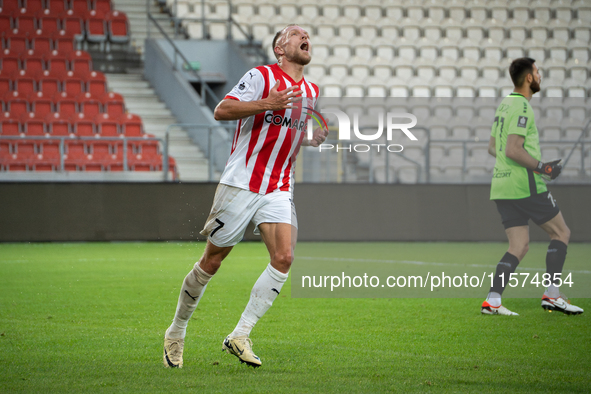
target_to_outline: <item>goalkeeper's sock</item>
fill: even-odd
[[[552,240],[548,247],[546,258],[546,271],[555,285],[559,284],[558,280],[554,281],[555,275],[562,273],[563,268],[566,257],[567,251],[567,245],[561,241],[557,240]]]
[[[249,336],[252,329],[257,322],[266,312],[271,306],[274,301],[281,290],[283,285],[288,278],[288,274],[278,271],[269,264],[256,282],[251,292],[250,299],[235,329],[230,335],[230,337],[245,336]]]
[[[186,334],[186,329],[189,320],[196,308],[200,299],[205,291],[207,284],[213,275],[208,274],[200,268],[199,263],[196,263],[193,269],[185,278],[182,285],[178,301],[176,312],[172,323],[166,332],[166,337],[172,339],[180,338],[184,339]]]
[[[510,278],[510,274],[514,272],[519,263],[519,261],[517,257],[508,252],[505,253],[505,254],[497,265],[494,279],[493,280],[493,284],[490,289],[489,293],[497,293],[500,295],[502,295],[504,289]],[[500,278],[502,274],[503,278]]]

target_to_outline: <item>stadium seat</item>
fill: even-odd
[[[45,123],[43,119],[37,117],[35,113],[26,113],[21,115],[20,120],[24,134],[27,136],[48,136],[45,126]]]
[[[92,119],[85,117],[84,113],[80,113],[71,116],[69,120],[72,125],[73,131],[77,136],[90,136],[95,137],[97,136],[96,131],[95,123]]]
[[[130,37],[129,34],[129,27],[128,20],[126,14],[119,11],[112,11],[106,14],[106,18],[108,26],[108,37],[110,42],[117,43],[127,43]]]
[[[14,28],[13,24],[12,23],[12,18],[7,14],[0,14],[0,31],[4,32],[5,31],[9,31]]]
[[[30,73],[34,73],[41,72],[45,69],[45,62],[42,55],[40,51],[34,51],[32,48],[25,53],[22,53],[20,57],[21,61],[22,69]]]
[[[51,37],[43,32],[39,30],[35,34],[30,36],[30,43],[31,49],[37,53],[41,54],[49,52],[53,49],[53,43]]]
[[[25,136],[23,135],[20,123],[17,119],[11,118],[0,118],[0,134],[4,136]]]
[[[98,134],[103,137],[114,137],[121,136],[118,123],[115,119],[110,117],[109,114],[101,113],[96,115],[94,119],[97,129]]]
[[[32,13],[28,13],[25,8],[19,10],[12,13],[13,24],[14,28],[22,32],[34,32],[37,28],[37,23],[35,18]]]
[[[66,115],[71,116],[75,115],[78,111],[78,104],[76,100],[73,96],[69,96],[66,92],[59,92],[54,94],[52,101],[53,101],[55,110],[60,113]]]
[[[45,125],[46,123],[48,133],[52,136],[69,136],[72,132],[70,122],[68,117],[64,117],[65,115],[58,112],[46,114],[45,121]]]
[[[105,14],[109,12],[113,9],[112,5],[111,0],[91,0],[92,8],[92,9],[105,13]]]
[[[78,100],[80,114],[82,113],[88,118],[93,119],[102,112],[102,103],[97,99],[87,92],[82,92],[76,98],[77,102]]]
[[[37,82],[38,91],[43,93],[48,97],[52,97],[56,93],[60,91],[62,84],[59,75],[65,75],[65,73],[54,73],[47,71],[37,72],[35,78]]]
[[[52,100],[42,92],[33,92],[28,95],[27,99],[29,103],[30,110],[35,113],[42,117],[48,115],[46,114],[52,113],[54,108]]]
[[[143,124],[141,118],[137,115],[128,113],[120,115],[117,119],[121,127],[121,133],[128,137],[135,137],[144,136]]]
[[[36,85],[35,80],[33,77],[33,73],[28,72],[24,70],[21,70],[12,74],[11,78],[13,82],[13,86],[14,90],[25,96],[32,92],[36,91]]]
[[[17,54],[26,51],[28,48],[28,40],[26,32],[22,32],[17,29],[13,29],[12,31],[6,32],[4,33],[4,37],[5,49],[10,49],[11,53]]]
[[[70,0],[70,8],[73,12],[75,14],[84,14],[87,12],[92,10],[92,4],[90,1],[86,0]]]
[[[100,100],[103,106],[103,111],[108,114],[112,117],[118,117],[125,114],[125,106],[123,97],[119,94],[114,92],[108,92],[100,96]]]
[[[90,43],[95,43],[100,45],[101,50],[104,49],[104,46],[107,40],[107,36],[108,32],[107,28],[107,24],[103,15],[99,15],[92,10],[85,20],[85,30],[86,40]]]
[[[69,72],[67,78],[63,82],[63,91],[69,95],[75,97],[79,95],[84,92],[84,81],[80,78],[76,76],[71,72]]]
[[[8,49],[5,49],[0,56],[0,66],[1,66],[0,70],[7,75],[13,74],[11,73],[16,72],[20,69],[20,57],[12,52]]]
[[[51,11],[47,9],[39,12],[36,15],[38,23],[38,27],[44,34],[48,35],[61,30],[61,23],[60,19],[56,13],[51,13]]]
[[[48,9],[53,13],[54,13],[58,14],[67,10],[66,0],[46,0],[47,8]]]
[[[52,34],[52,38],[56,49],[60,54],[65,54],[76,50],[76,41],[82,40],[84,36],[83,35],[77,35],[74,33],[70,33],[65,30],[61,30]]]
[[[63,52],[59,52],[55,50],[50,53],[43,55],[47,65],[47,70],[54,72],[67,72],[69,69],[69,62],[66,56],[61,53]]]
[[[75,52],[70,52],[67,56],[70,66],[72,71],[77,72],[82,72],[88,74],[92,69],[92,59],[89,53],[85,51],[73,51]]]

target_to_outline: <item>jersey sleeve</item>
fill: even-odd
[[[516,102],[511,109],[510,114],[507,125],[507,135],[512,134],[519,135],[524,137],[528,134],[528,130],[530,126],[534,121],[533,116],[533,112],[527,101],[520,100],[517,104]]]
[[[223,99],[231,99],[248,102],[261,99],[264,91],[265,85],[264,77],[260,71],[254,68],[247,72],[233,88]]]

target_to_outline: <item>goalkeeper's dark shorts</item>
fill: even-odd
[[[556,216],[561,211],[549,191],[548,191],[522,199],[508,200],[494,200],[501,217],[505,229],[518,226],[523,226],[528,225],[529,218],[537,225],[544,224]]]

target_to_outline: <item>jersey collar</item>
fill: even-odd
[[[304,80],[304,76],[302,76],[302,78],[299,82],[295,82],[289,75],[282,70],[278,64],[277,62],[270,67],[274,70],[272,71],[278,71],[294,85],[300,85]]]
[[[512,92],[511,94],[510,92],[510,96],[520,96],[525,98],[526,97],[521,94],[516,92]]]

